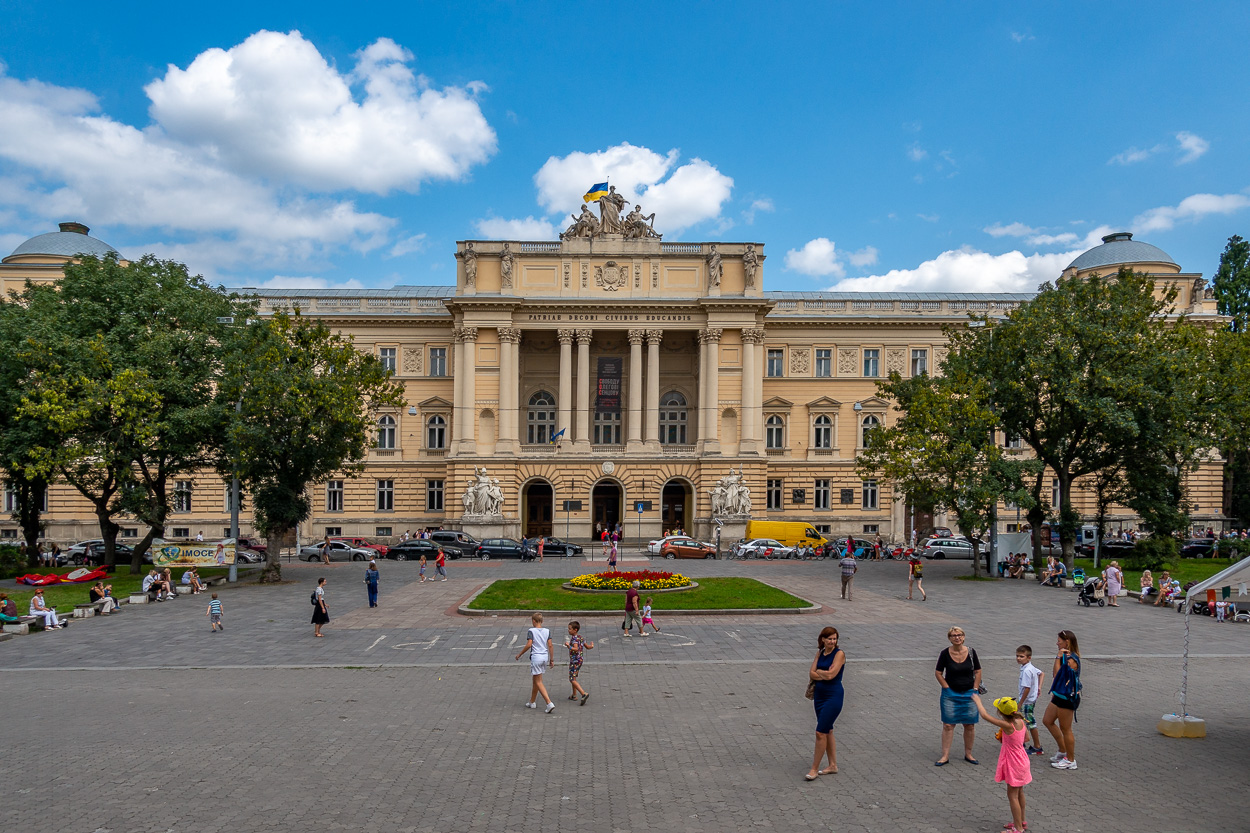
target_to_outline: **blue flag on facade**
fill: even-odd
[[[557,432],[552,435],[549,441],[549,444],[555,444],[558,439],[566,433],[567,428],[562,428]]]

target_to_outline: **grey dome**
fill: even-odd
[[[1069,269],[1083,270],[1126,263],[1155,262],[1168,263],[1179,266],[1167,253],[1157,247],[1147,243],[1132,240],[1132,234],[1128,232],[1119,232],[1102,237],[1103,244],[1090,249],[1079,256],[1069,265]]]
[[[14,249],[10,257],[25,255],[48,255],[72,257],[82,254],[93,255],[101,258],[110,253],[117,253],[113,247],[102,241],[88,235],[89,229],[80,223],[67,222],[60,224],[60,231],[38,235],[27,240]]]

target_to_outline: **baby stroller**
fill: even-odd
[[[1083,604],[1088,607],[1095,602],[1101,607],[1106,605],[1104,582],[1100,577],[1095,577],[1087,581],[1083,581],[1080,587],[1078,598],[1078,605]]]
[[[1074,568],[1072,574],[1073,588],[1079,591],[1082,590],[1086,583],[1087,579],[1085,572],[1082,568]]]

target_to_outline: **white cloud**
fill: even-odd
[[[422,251],[425,248],[427,235],[425,233],[421,233],[403,238],[397,241],[392,247],[388,253],[390,257],[397,257]]]
[[[486,218],[476,222],[477,231],[483,238],[506,240],[551,240],[557,238],[560,232],[553,224],[544,219],[528,216],[523,219]]]
[[[999,223],[983,228],[984,232],[994,237],[1012,237],[1023,238],[1028,245],[1037,247],[1060,246],[1070,247],[1081,241],[1084,247],[1088,248],[1098,244],[1102,235],[1110,231],[1109,227],[1101,226],[1089,232],[1083,237],[1073,232],[1047,233],[1045,229],[1032,227],[1020,222],[1014,222],[1007,225]]]
[[[761,198],[753,200],[749,208],[743,212],[743,220],[748,225],[753,224],[756,213],[772,213],[776,210],[772,198]]]
[[[1081,250],[1062,253],[1024,255],[1020,250],[994,255],[968,247],[947,251],[913,269],[895,269],[882,275],[842,279],[829,288],[833,291],[887,292],[915,291],[990,292],[1017,292],[1032,291],[1043,281],[1054,280]]]
[[[1197,135],[1187,131],[1182,131],[1176,134],[1177,143],[1183,155],[1176,164],[1184,164],[1194,161],[1206,153],[1209,149],[1210,145],[1208,141]]]
[[[1211,214],[1231,214],[1250,207],[1250,197],[1235,193],[1222,195],[1208,194],[1195,194],[1184,199],[1176,206],[1164,206],[1151,209],[1137,216],[1134,220],[1132,226],[1134,232],[1141,233],[1171,230],[1177,223],[1188,222],[1196,222]]]
[[[1164,145],[1157,145],[1151,148],[1143,149],[1132,147],[1110,158],[1107,164],[1128,165],[1138,163],[1163,150]]]
[[[1019,32],[1013,31],[1009,33],[1012,40],[1017,43],[1034,40],[1036,38],[1031,33],[1025,32]]]
[[[357,52],[353,71],[341,74],[297,30],[287,33],[260,31],[230,49],[209,49],[197,56],[185,70],[171,65],[164,76],[144,88],[151,100],[150,115],[168,137],[185,144],[210,149],[213,157],[237,173],[323,190],[348,189],[383,194],[393,189],[415,190],[423,180],[462,178],[472,166],[485,162],[496,150],[496,136],[473,97],[482,86],[435,88],[408,66],[413,54],[385,37]],[[364,91],[360,101],[353,93],[353,84]]]
[[[664,233],[676,232],[700,222],[719,219],[723,204],[729,199],[734,181],[703,159],[695,158],[679,166],[680,152],[674,148],[663,156],[647,148],[623,143],[608,149],[591,153],[576,151],[563,157],[551,156],[534,177],[538,192],[538,202],[547,212],[563,214],[577,210],[588,187],[606,179],[632,204],[642,204],[646,213],[657,213],[657,228]]]
[[[256,288],[271,289],[359,289],[364,288],[362,283],[354,278],[340,282],[334,282],[321,277],[303,276],[289,276],[277,275],[272,278],[260,283]]]
[[[941,215],[935,214],[916,213],[916,217],[926,222],[935,223],[939,221]]]
[[[790,249],[785,256],[785,267],[789,270],[812,276],[821,276],[834,275],[840,277],[845,274],[845,267],[840,263],[834,242],[823,236],[809,241],[799,250]]]
[[[924,160],[928,155],[927,151],[917,144],[912,144],[907,150],[907,155],[910,160],[914,162],[919,162]]]
[[[874,247],[867,246],[862,249],[851,252],[847,255],[847,260],[853,265],[859,267],[867,266],[875,264],[878,260],[879,251]]]
[[[1008,225],[1004,225],[997,223],[991,226],[984,228],[983,231],[993,237],[1001,237],[1005,236],[1020,237],[1037,233],[1038,230],[1019,222],[1014,222]]]

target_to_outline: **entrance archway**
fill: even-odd
[[[665,482],[661,494],[661,516],[663,529],[670,530],[681,529],[689,533],[690,527],[691,504],[693,493],[690,484],[683,480],[676,479]]]
[[[523,488],[523,505],[524,529],[522,534],[526,537],[550,536],[554,533],[552,525],[554,496],[552,484],[544,480],[533,480]]]
[[[593,486],[591,497],[592,518],[591,533],[595,541],[599,541],[599,533],[604,529],[613,529],[622,519],[623,494],[620,484],[611,480],[601,480]]]

